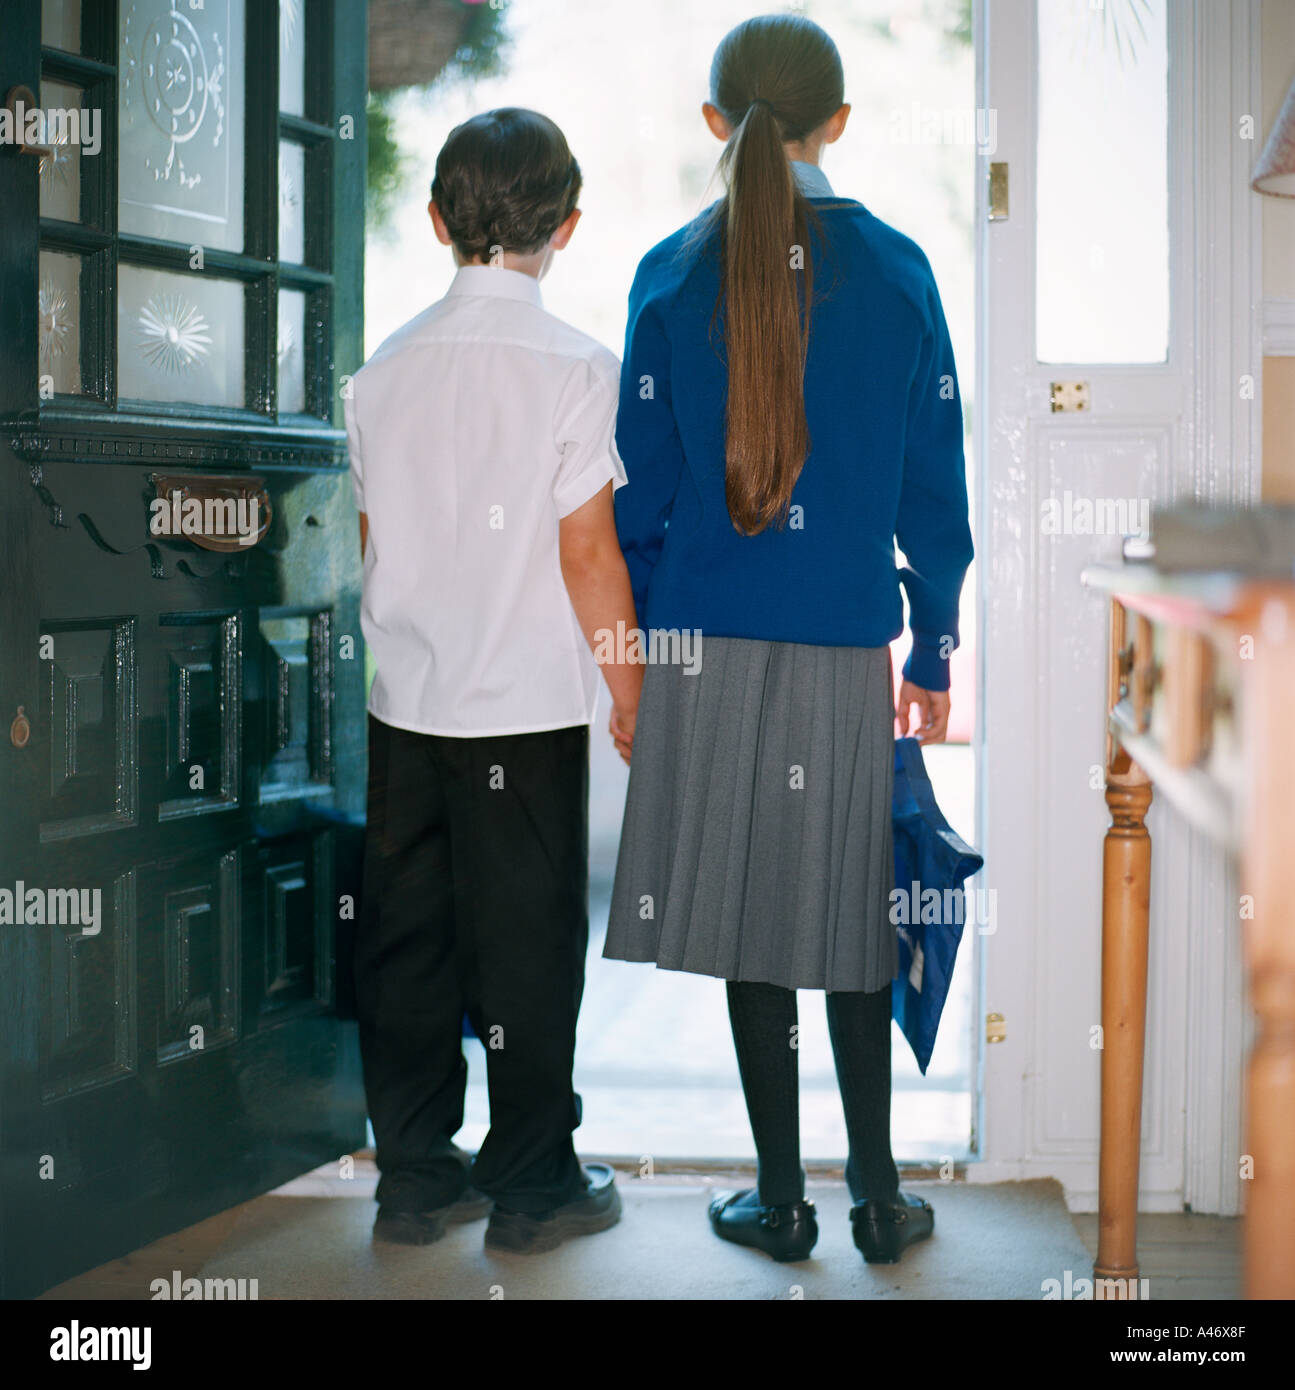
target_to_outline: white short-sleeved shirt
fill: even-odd
[[[559,519],[626,477],[614,441],[620,369],[616,354],[544,310],[536,278],[496,266],[460,267],[447,295],[389,337],[354,377],[345,415],[356,504],[368,519],[360,622],[377,667],[367,707],[380,721],[416,732],[463,737],[542,731],[593,721],[599,674],[566,592],[559,561]]]

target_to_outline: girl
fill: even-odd
[[[634,757],[604,956],[724,977],[737,1057],[759,1161],[757,1188],[718,1196],[709,1209],[715,1234],[787,1261],[807,1258],[818,1236],[799,1155],[796,988],[823,989],[847,1126],[853,1239],[868,1262],[891,1261],[934,1228],[930,1205],[901,1191],[889,1144],[891,988],[898,952],[889,913],[894,720],[907,730],[916,705],[922,743],[944,739],[961,584],[972,556],[962,444],[963,421],[949,336],[932,273],[922,250],[855,201],[835,196],[818,165],[822,149],[842,135],[848,116],[839,54],[826,32],[802,17],[753,18],[727,34],[714,56],[704,120],[724,145],[725,198],[643,257],[632,289],[616,439],[629,482],[616,493],[616,514],[641,628],[701,631],[701,663],[648,666],[636,726],[617,739]],[[901,581],[908,595],[913,645],[895,708],[887,644],[902,631]],[[896,569],[896,538],[908,563]]]

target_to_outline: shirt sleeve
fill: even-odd
[[[345,426],[347,436],[350,472],[357,510],[363,514],[366,510],[364,496],[362,464],[358,423],[355,412],[354,383],[352,379],[350,392],[343,400]]]
[[[616,445],[617,373],[601,371],[585,363],[572,374],[564,388],[559,405],[556,436],[560,457],[553,493],[559,519],[565,517],[591,499],[610,482],[615,490],[626,482],[626,474]]]
[[[647,596],[653,570],[659,560],[683,468],[684,456],[671,401],[671,355],[659,301],[650,294],[649,276],[641,265],[630,292],[626,342],[617,425],[617,440],[629,483],[615,497],[616,526],[630,577],[639,625],[645,626]]]
[[[903,669],[903,676],[925,690],[949,689],[949,656],[959,643],[959,601],[965,574],[973,556],[965,473],[963,415],[951,342],[937,288],[932,277],[928,280],[925,321],[917,368],[909,391],[903,476],[896,525],[896,538],[907,562],[899,574],[908,597],[912,647]]]

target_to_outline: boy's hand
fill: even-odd
[[[912,707],[916,704],[919,714],[916,734],[920,745],[945,741],[950,710],[950,696],[948,691],[928,691],[905,679],[901,685],[895,716],[902,737],[913,732]]]
[[[628,711],[620,707],[613,705],[609,728],[617,751],[625,762],[629,765],[636,720],[636,709]]]

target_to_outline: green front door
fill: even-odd
[[[0,99],[28,86],[51,121],[28,131],[45,154],[0,145],[0,960],[0,1293],[29,1295],[359,1146],[365,1129],[354,1026],[338,1018],[339,940],[349,928],[354,840],[363,805],[364,677],[358,618],[358,545],[340,424],[345,374],[360,364],[366,6],[353,0],[119,0],[0,0]]]

